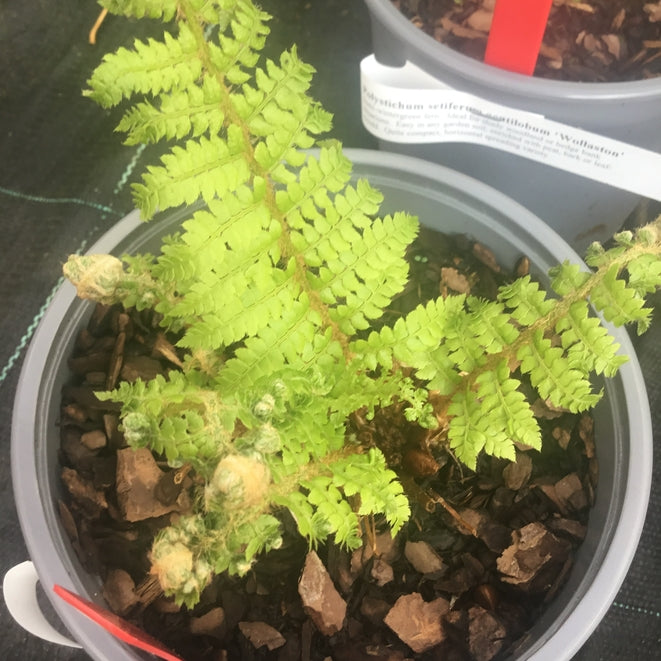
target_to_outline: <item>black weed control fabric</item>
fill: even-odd
[[[149,153],[143,146],[126,147],[112,130],[118,118],[117,112],[102,110],[80,94],[90,73],[106,51],[150,35],[154,25],[110,17],[101,25],[96,46],[88,43],[88,33],[100,10],[93,0],[0,0],[0,574],[28,557],[15,512],[10,475],[9,446],[13,399],[26,348],[48,301],[60,283],[61,265],[69,253],[83,250],[132,209],[130,185]],[[336,136],[348,147],[376,147],[372,139],[361,127],[359,103],[359,61],[371,51],[368,15],[361,0],[267,0],[261,5],[277,17],[272,24],[275,35],[270,46],[274,53],[296,41],[301,56],[318,70],[312,93],[335,115]],[[639,549],[624,586],[598,629],[575,658],[582,661],[634,659],[645,661],[661,658],[661,472],[657,463],[654,469],[654,485],[646,524]],[[81,660],[88,658],[83,651],[47,644],[24,632],[12,619],[0,599],[0,656],[8,661]],[[656,455],[661,441],[661,324],[657,318],[651,332],[636,342],[645,377],[654,418]]]

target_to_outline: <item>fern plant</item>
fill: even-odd
[[[89,82],[88,95],[104,107],[127,105],[118,127],[129,144],[163,142],[165,153],[133,187],[134,198],[145,219],[170,208],[204,202],[165,242],[159,255],[71,257],[63,269],[84,299],[157,311],[163,328],[174,333],[185,356],[182,369],[146,382],[125,383],[102,396],[122,403],[122,430],[130,446],[151,448],[174,466],[191,464],[202,483],[195,509],[158,535],[152,549],[153,568],[165,592],[192,606],[213,575],[224,571],[245,574],[260,553],[283,544],[278,510],[287,509],[312,547],[329,537],[353,549],[361,544],[361,519],[378,515],[396,532],[409,517],[408,498],[378,446],[364,447],[346,431],[349,415],[399,402],[408,419],[428,428],[447,427],[446,443],[459,460],[474,468],[480,452],[514,460],[516,447],[540,448],[540,430],[521,387],[520,374],[526,374],[541,397],[572,411],[586,410],[600,399],[589,381],[592,373],[612,376],[625,359],[587,301],[614,324],[637,323],[641,331],[650,321],[643,297],[661,284],[660,224],[618,236],[614,249],[592,248],[587,260],[592,272],[564,263],[552,272],[552,296],[527,276],[502,288],[494,302],[461,295],[429,301],[388,326],[381,316],[409,279],[406,251],[418,232],[418,220],[404,211],[379,218],[382,195],[364,180],[351,184],[351,165],[338,142],[320,139],[331,127],[331,116],[307,95],[313,71],[291,48],[277,62],[259,59],[268,34],[268,16],[248,0],[105,0],[104,7],[127,16],[158,18],[169,24],[163,37],[106,55]]]

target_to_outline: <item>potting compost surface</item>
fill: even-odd
[[[0,233],[0,440],[4,459],[0,464],[0,482],[2,546],[0,572],[28,559],[15,511],[10,475],[9,446],[13,399],[26,349],[48,302],[61,283],[61,265],[71,252],[82,251],[133,208],[129,185],[149,154],[143,146],[124,147],[114,130],[119,114],[102,110],[80,93],[103,53],[150,34],[151,24],[110,17],[101,24],[95,45],[90,44],[87,36],[100,11],[92,0],[62,0],[58,2],[6,0],[0,5]],[[261,5],[274,16],[269,52],[276,54],[295,41],[302,58],[317,69],[312,92],[335,117],[335,135],[348,147],[376,147],[375,143],[360,124],[359,61],[370,52],[369,18],[363,3],[357,0],[264,0]],[[661,636],[661,468],[656,463],[648,516],[639,548],[623,586],[599,627],[574,658],[581,661],[612,660],[633,657],[645,661],[659,658]],[[54,646],[29,635],[12,620],[3,602],[0,608],[0,652],[6,660],[82,660],[88,658],[84,651]],[[648,334],[634,340],[646,381],[655,431],[655,453],[661,442],[661,321],[657,315]],[[651,202],[647,214],[658,211]]]

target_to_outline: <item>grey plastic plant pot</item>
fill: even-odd
[[[619,83],[580,83],[549,80],[508,72],[468,57],[440,43],[416,27],[387,0],[365,0],[371,18],[373,47],[376,58],[382,65],[400,67],[409,61],[448,86],[509,107],[536,113],[552,120],[653,151],[661,150],[661,78]],[[603,241],[617,231],[641,198],[637,195],[518,156],[495,149],[467,143],[403,144],[379,141],[382,149],[420,157],[437,162],[479,179],[517,200],[550,225],[576,249],[582,252],[593,240]]]
[[[627,333],[619,329],[614,335],[630,358],[616,378],[604,383],[606,395],[595,411],[600,480],[586,538],[580,549],[569,580],[550,607],[512,658],[551,661],[568,660],[581,647],[610,605],[627,572],[642,529],[651,483],[652,447],[651,421],[643,378]],[[123,644],[52,595],[52,585],[56,583],[102,604],[99,579],[88,575],[81,567],[60,522],[57,502],[61,494],[58,460],[59,435],[58,426],[61,388],[70,377],[66,364],[77,332],[88,316],[92,306],[75,298],[73,287],[66,282],[56,294],[33,338],[21,373],[14,406],[11,449],[12,476],[17,509],[28,550],[44,588],[65,625],[91,657],[99,661],[126,661],[147,658]],[[418,215],[423,223],[443,231],[468,233],[492,248],[502,262],[510,265],[524,253],[530,258],[537,275],[563,259],[580,260],[570,247],[550,228],[518,204],[493,189],[459,173],[417,159],[376,151],[347,150],[347,154],[355,163],[355,176],[366,177],[385,194],[384,212],[405,209]],[[160,236],[174,231],[185,215],[178,212],[144,226],[134,212],[109,231],[90,251],[120,253],[158,249]]]

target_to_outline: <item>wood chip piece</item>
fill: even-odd
[[[623,24],[626,17],[626,8],[621,8],[613,19],[611,25],[611,31],[615,32],[619,31]]]
[[[124,615],[128,613],[134,605],[140,602],[135,591],[135,584],[128,572],[122,569],[111,569],[108,573],[103,585],[103,595],[110,607],[112,611],[120,615]]]
[[[92,482],[81,477],[76,470],[66,467],[64,467],[61,474],[62,480],[75,502],[81,506],[88,514],[95,515],[108,508],[108,504],[104,492],[95,488]]]
[[[478,242],[474,242],[472,249],[473,255],[480,261],[497,274],[501,271],[501,268],[497,261],[493,252],[485,246]]]
[[[501,555],[497,560],[497,567],[503,582],[517,586],[525,592],[532,593],[544,592],[553,582],[569,556],[571,545],[568,541],[558,538],[541,523],[535,522],[511,533],[513,542]]]
[[[485,32],[460,25],[445,17],[441,19],[440,23],[443,28],[454,35],[460,38],[475,39],[485,39],[486,35]]]
[[[532,460],[529,454],[525,453],[517,453],[517,460],[508,464],[504,469],[502,474],[506,486],[513,491],[517,491],[527,484],[531,476],[533,467]]]
[[[253,645],[257,649],[266,646],[270,652],[281,647],[286,643],[286,639],[278,630],[264,622],[245,622],[239,622],[239,628],[243,634]]]
[[[465,24],[472,29],[486,33],[490,31],[493,18],[493,12],[483,8],[479,8],[466,19]]]
[[[336,633],[342,629],[346,615],[347,605],[336,589],[329,575],[319,557],[314,551],[310,551],[307,555],[303,570],[299,581],[298,590],[304,609],[319,630],[325,635],[329,636]]]
[[[191,617],[190,624],[190,630],[193,635],[207,635],[222,638],[226,632],[226,621],[224,609],[221,607],[215,607],[210,610],[201,616],[197,617]]]
[[[429,543],[424,541],[412,542],[407,540],[404,550],[404,554],[415,570],[425,575],[442,574],[447,568],[442,559]]]
[[[661,21],[661,1],[660,1],[656,3],[648,3],[643,6],[644,11],[649,15],[649,22],[657,22]]]
[[[469,294],[471,289],[470,283],[468,279],[454,267],[441,267],[441,288],[445,285],[455,292]]]
[[[449,610],[450,606],[448,601],[440,597],[430,602],[425,602],[419,592],[401,596],[390,610],[384,620],[388,627],[394,631],[401,640],[417,653],[422,653],[441,643],[445,637],[440,618]]]
[[[130,447],[117,451],[117,500],[123,517],[128,521],[134,522],[161,516],[171,512],[187,508],[184,501],[187,497],[186,491],[181,493],[180,498],[176,503],[167,506],[160,502],[155,494],[155,488],[164,474],[157,465],[150,450],[146,448],[134,449]]]
[[[572,511],[579,511],[585,509],[588,505],[588,499],[580,479],[577,473],[571,473],[560,480],[554,485],[556,494],[567,510]]]
[[[468,639],[471,658],[475,661],[489,661],[495,657],[502,648],[505,643],[507,632],[504,626],[492,613],[481,607],[476,606],[469,609]]]
[[[605,44],[608,51],[610,53],[614,56],[616,60],[621,59],[622,53],[622,44],[621,40],[619,36],[614,34],[606,34],[601,36],[601,41]]]
[[[93,431],[86,432],[81,435],[80,442],[87,448],[91,450],[99,450],[107,445],[107,438],[104,432],[100,430],[91,430]]]

